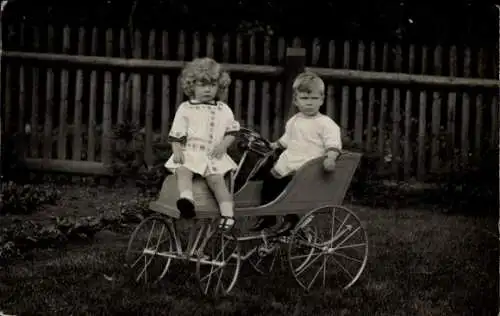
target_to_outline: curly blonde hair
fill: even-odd
[[[197,58],[187,64],[182,71],[181,78],[181,83],[184,93],[190,98],[194,98],[194,86],[197,82],[210,83],[215,83],[218,87],[217,98],[224,99],[227,95],[227,91],[231,81],[231,79],[228,73],[222,70],[221,65],[211,58],[206,57],[202,58]]]

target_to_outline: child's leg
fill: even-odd
[[[277,198],[281,194],[288,184],[292,178],[292,176],[281,177],[272,169],[266,176],[264,179],[261,194],[261,204],[267,204],[271,202]],[[251,229],[252,231],[256,231],[264,229],[272,226],[276,224],[276,216],[263,216],[258,218],[257,223]]]
[[[209,187],[212,191],[219,205],[220,212],[223,219],[221,225],[225,226],[224,229],[229,229],[233,226],[234,222],[234,212],[233,208],[234,208],[233,198],[227,186],[223,174],[213,174],[207,176],[206,180]]]
[[[177,207],[180,212],[182,217],[187,218],[191,218],[195,216],[195,211],[193,193],[192,187],[193,183],[193,174],[190,170],[182,166],[177,168],[175,172],[177,183],[178,189],[180,194],[180,198],[177,202]]]

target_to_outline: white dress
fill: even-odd
[[[195,173],[203,176],[207,176],[213,174],[224,174],[231,170],[236,169],[237,165],[226,152],[220,159],[208,157],[209,152],[224,139],[226,135],[236,134],[240,130],[240,125],[235,119],[232,111],[227,104],[222,102],[204,103],[193,100],[181,103],[176,112],[169,136],[170,142],[177,141],[183,143],[184,164],[178,164],[173,161],[173,155],[169,158],[165,165],[167,169],[174,173],[179,166],[183,166]]]
[[[286,149],[280,156],[274,166],[274,170],[282,177],[286,176],[300,168],[303,164],[311,160],[325,155],[330,150],[335,150],[340,152],[342,148],[341,134],[340,127],[329,117],[319,113],[314,116],[308,116],[301,113],[297,113],[287,121],[284,134],[277,142]]]

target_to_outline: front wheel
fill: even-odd
[[[136,282],[147,283],[151,281],[159,281],[164,277],[169,269],[174,253],[174,242],[172,236],[170,222],[163,217],[155,215],[146,218],[137,226],[130,237],[125,259],[126,261],[125,265],[133,276]]]
[[[317,284],[323,287],[339,286],[346,289],[352,286],[359,278],[366,265],[368,257],[368,240],[366,232],[359,218],[350,210],[342,206],[327,206],[313,210],[304,216],[292,233],[288,249],[288,260],[290,268],[296,280],[304,289],[309,290]]]

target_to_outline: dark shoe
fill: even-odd
[[[185,198],[181,198],[179,199],[178,199],[176,204],[182,218],[190,219],[196,216],[194,202],[189,199]]]
[[[288,233],[295,228],[295,227],[298,223],[300,219],[298,215],[292,214],[291,214],[289,215],[284,216],[284,220],[281,226],[277,229],[276,233],[279,235],[284,235]]]
[[[266,228],[269,228],[275,225],[276,223],[276,217],[274,216],[263,216],[258,218],[256,223],[254,224],[255,225],[248,230],[253,231],[260,231]]]
[[[225,216],[221,216],[221,220],[218,227],[224,232],[228,232],[234,227],[235,221],[234,217]]]

